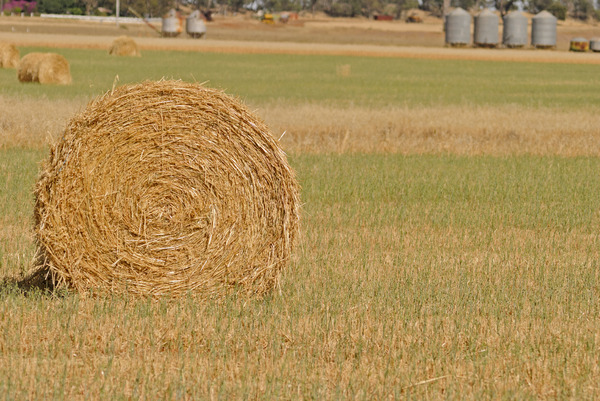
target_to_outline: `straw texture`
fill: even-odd
[[[18,49],[12,44],[0,43],[0,68],[16,68],[19,62],[20,55]]]
[[[124,56],[131,56],[140,57],[141,55],[139,48],[136,42],[131,38],[127,36],[120,36],[114,40],[109,50],[109,55]]]
[[[22,58],[18,65],[18,78],[20,82],[37,82],[43,84],[71,84],[71,77],[69,63],[63,56],[55,53],[29,53]]]
[[[119,87],[90,103],[86,109],[70,121],[61,141],[52,147],[36,187],[35,222],[39,264],[51,272],[55,281],[83,291],[93,289],[156,296],[194,293],[207,298],[218,297],[233,291],[253,295],[261,295],[271,290],[277,283],[281,271],[288,262],[299,227],[299,186],[285,156],[263,122],[254,116],[238,101],[219,91],[194,84],[177,81],[159,81]]]

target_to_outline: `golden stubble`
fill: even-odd
[[[271,105],[261,108],[260,113],[270,125],[274,133],[282,133],[281,144],[287,151],[317,153],[351,153],[355,152],[419,154],[500,155],[530,154],[541,155],[547,154],[564,156],[599,155],[598,127],[600,116],[592,110],[563,110],[548,108],[532,109],[512,105],[502,106],[442,106],[371,108],[361,107],[338,108],[319,105],[304,105],[294,108],[283,105]]]
[[[446,394],[459,391],[465,399],[477,399],[482,392],[501,394],[513,392],[541,399],[552,399],[561,388],[579,386],[581,396],[593,396],[592,380],[600,375],[597,353],[586,350],[586,342],[597,341],[597,320],[582,310],[582,318],[574,317],[573,311],[586,305],[582,298],[570,301],[555,298],[563,295],[561,271],[571,275],[579,265],[589,263],[577,248],[598,246],[598,237],[579,233],[550,232],[547,239],[539,237],[540,231],[502,227],[488,238],[490,252],[482,253],[481,234],[470,229],[430,227],[386,227],[385,233],[366,232],[352,222],[340,230],[322,225],[315,236],[306,238],[301,252],[303,281],[285,287],[287,292],[265,304],[233,302],[217,305],[198,303],[192,298],[164,304],[126,298],[48,297],[43,299],[14,297],[0,314],[5,334],[0,337],[0,372],[11,380],[18,395],[27,393],[29,382],[17,376],[41,378],[30,388],[32,398],[41,398],[44,388],[52,388],[62,373],[67,399],[81,399],[103,393],[131,396],[146,391],[169,398],[173,387],[191,391],[189,398],[257,397],[279,391],[284,399],[301,399],[314,392],[322,399],[339,399],[362,393],[365,399],[394,399],[410,393],[424,399],[447,399]],[[555,283],[547,277],[556,276],[556,295],[537,305],[543,285]],[[554,262],[546,274],[538,271],[537,252],[548,255]],[[548,239],[566,244],[568,253],[553,247]],[[561,373],[570,369],[582,370],[582,376]],[[470,305],[465,305],[465,292],[474,294]],[[339,209],[328,210],[335,221]],[[396,289],[401,282],[406,295]],[[393,254],[382,249],[397,249]]]
[[[14,98],[0,95],[0,109],[2,113],[0,117],[0,148],[7,147],[26,147],[39,148],[55,141],[61,136],[70,118],[85,105],[86,101],[82,99],[74,100],[59,100],[51,101],[47,99]]]
[[[597,128],[600,124],[600,115],[592,109],[525,108],[517,105],[493,106],[461,105],[410,107],[395,106],[376,108],[360,106],[342,107],[319,104],[303,104],[299,105],[272,103],[254,107],[256,114],[264,119],[284,149],[289,152],[312,153],[368,153],[491,155],[521,155],[600,156],[600,145]],[[70,118],[86,104],[82,99],[69,100],[17,99],[0,96],[0,108],[4,111],[0,120],[0,147],[42,147],[59,139]]]

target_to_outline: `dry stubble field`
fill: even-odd
[[[303,235],[291,266],[276,294],[263,300],[230,299],[201,305],[191,297],[178,302],[96,297],[72,294],[22,294],[8,283],[0,292],[0,388],[5,399],[597,399],[600,394],[600,286],[599,119],[595,103],[577,107],[510,104],[395,104],[377,105],[273,101],[256,103],[257,110],[277,134],[287,132],[281,140],[303,185]],[[67,119],[88,100],[84,97],[51,99],[3,94],[0,98],[1,124],[1,275],[13,277],[27,269],[32,254],[30,190],[48,142],[58,139]],[[563,52],[459,50],[430,47],[407,49],[375,41],[350,49],[340,40],[348,26],[334,28],[331,42],[318,45],[234,40],[223,26],[222,39],[199,42],[139,37],[143,48],[195,50],[260,53],[302,52],[439,59],[517,59],[535,63],[597,63],[595,55],[575,55]],[[104,46],[102,35],[76,36],[66,32],[20,35],[7,33],[2,19],[0,40],[10,39],[25,45],[48,45],[96,48]],[[557,87],[576,100],[578,95],[567,90],[576,81],[567,77]],[[250,27],[264,35],[265,28],[251,23]]]
[[[294,130],[295,135],[283,139],[287,150],[327,152],[366,151],[413,153],[426,152],[448,152],[462,154],[509,154],[518,153],[574,155],[598,155],[599,147],[594,135],[600,117],[586,106],[577,109],[557,107],[522,107],[518,104],[495,105],[491,107],[484,104],[462,105],[405,105],[391,104],[387,107],[340,107],[334,104],[322,105],[302,104],[290,111],[288,105],[273,102],[260,105],[262,117],[278,132]],[[230,17],[216,17],[216,21],[208,26],[208,39],[194,40],[183,36],[176,38],[158,38],[154,32],[143,25],[129,25],[119,28],[107,23],[88,23],[34,18],[4,17],[0,19],[0,40],[22,46],[39,46],[65,48],[105,49],[114,36],[126,34],[135,38],[142,50],[166,50],[214,53],[327,55],[444,60],[460,60],[600,65],[600,55],[595,53],[580,54],[567,52],[568,42],[573,36],[594,37],[600,32],[597,26],[570,21],[559,23],[557,51],[496,49],[456,49],[443,47],[443,34],[440,19],[427,17],[424,24],[408,24],[400,21],[384,22],[365,20],[334,20],[310,15],[291,25],[267,26],[246,16]],[[11,133],[0,138],[1,143],[34,143],[41,136],[58,136],[66,117],[83,106],[87,100],[79,98],[71,101],[65,99],[55,110],[47,103],[29,105],[16,103],[11,99],[4,99],[5,125],[11,126]],[[569,77],[564,76],[564,85],[568,85]]]

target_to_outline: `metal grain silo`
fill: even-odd
[[[543,11],[532,17],[532,45],[538,48],[551,48],[556,46],[557,26],[557,18],[547,11]]]
[[[200,15],[200,11],[196,10],[186,19],[186,31],[188,35],[194,38],[199,38],[203,36],[206,32],[206,26],[203,20]]]
[[[175,10],[171,9],[166,16],[162,18],[162,36],[167,37],[175,37],[181,33],[181,25]]]
[[[454,46],[466,45],[470,43],[471,33],[471,15],[466,11],[461,8],[456,8],[446,16],[445,27],[445,39],[447,44]]]
[[[590,49],[591,50],[595,52],[600,52],[600,38],[592,38],[590,41],[589,47]]]
[[[494,13],[487,9],[485,9],[474,18],[474,41],[475,45],[485,47],[494,47],[498,44],[499,18]]]
[[[503,17],[503,45],[513,48],[526,46],[528,42],[528,19],[520,11],[514,11]]]

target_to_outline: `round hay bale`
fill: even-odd
[[[16,68],[19,62],[20,56],[18,49],[12,44],[0,43],[0,68]]]
[[[63,56],[55,53],[29,53],[22,58],[17,66],[18,78],[20,82],[38,82],[42,84],[71,84],[71,77],[69,63]]]
[[[271,290],[277,283],[281,271],[288,262],[299,228],[299,187],[285,155],[263,122],[254,116],[238,101],[219,91],[196,84],[174,81],[159,81],[119,87],[92,101],[84,111],[70,121],[61,140],[53,146],[36,186],[35,229],[38,246],[38,262],[51,272],[55,281],[83,291],[94,289],[154,296],[194,293],[206,298],[218,297],[231,292],[261,295]]]
[[[127,36],[120,36],[113,41],[111,46],[109,50],[109,55],[124,56],[131,56],[140,57],[141,55],[139,48],[136,42],[131,38]]]

